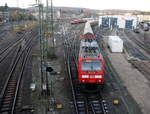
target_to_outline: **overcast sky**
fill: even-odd
[[[143,10],[150,11],[150,0],[53,0],[54,7],[55,6],[64,6],[75,7],[79,7],[95,9],[118,9],[135,10]],[[35,4],[35,1],[37,0],[18,0],[19,2],[19,7],[28,7],[32,5],[30,4]],[[7,3],[9,7],[10,6],[16,7],[17,5],[17,0],[0,0],[0,5],[5,5],[3,4]],[[44,2],[47,0],[41,0]]]

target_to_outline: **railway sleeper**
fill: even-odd
[[[5,96],[11,96],[15,93],[11,91],[12,92],[8,91],[7,92]]]
[[[9,89],[8,88],[7,93],[11,93],[15,91],[15,88],[11,88],[13,89]]]
[[[101,105],[102,103],[103,112],[105,112],[106,114],[110,113],[109,112],[108,106],[105,100],[102,100]]]
[[[12,102],[10,101],[5,101],[4,103],[3,101],[1,108],[5,107],[10,106]]]
[[[10,110],[9,106],[8,108],[1,108],[0,113],[7,112],[11,111]],[[5,113],[8,114],[10,113]]]
[[[3,104],[12,103],[10,102],[14,99],[12,98],[8,98],[10,99],[5,99],[3,102]]]
[[[14,87],[8,87],[7,90],[14,90],[15,89],[15,85]]]
[[[82,94],[78,94],[76,95],[77,99],[84,99],[84,96],[80,95]]]
[[[85,102],[83,101],[77,101],[77,107],[79,112],[83,112],[81,111],[85,112]]]
[[[11,99],[12,97],[13,96],[8,96],[8,95],[4,97],[7,99]]]
[[[101,107],[101,103],[99,102],[95,103],[93,103],[91,104],[93,109],[96,114],[102,114],[103,112],[102,108]]]
[[[5,111],[6,114],[10,114],[11,108],[9,107],[4,107],[6,108],[1,108],[0,113],[4,114]]]
[[[16,79],[15,78],[11,78],[9,84],[16,84]]]

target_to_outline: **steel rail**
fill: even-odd
[[[27,42],[27,44],[25,48],[22,48],[22,50],[20,50],[20,47],[19,47],[15,56],[15,58],[13,62],[12,61],[13,65],[7,79],[4,86],[0,95],[0,107],[2,104],[3,98],[5,95],[5,93],[9,83],[9,81],[12,81],[10,80],[12,77],[14,72],[17,65],[17,64],[21,58],[21,57],[23,54],[25,50],[29,49],[33,39],[29,39]],[[10,108],[13,110],[14,110],[14,101],[13,103],[13,107]],[[17,84],[20,84],[20,82],[17,82]],[[17,98],[15,97],[14,96],[15,99],[14,100]],[[17,88],[16,91],[18,91]],[[17,87],[19,87],[18,85]],[[15,95],[16,97],[16,94]]]
[[[74,103],[75,110],[76,114],[79,114],[78,111],[76,99],[74,89],[73,82],[71,78],[71,71],[69,63],[69,59],[68,48],[67,49],[66,45],[64,45],[64,49],[68,51],[66,51],[67,55],[67,57],[65,53],[64,54],[65,57],[63,58],[67,59],[65,62],[67,66],[67,71],[69,76],[71,87],[72,94]]]
[[[28,58],[31,51],[32,45],[30,45],[30,46],[27,53],[25,53],[25,57],[23,62],[22,63],[21,72],[20,70],[19,78],[17,82],[15,94],[12,107],[11,114],[14,114],[15,110],[15,108],[17,101],[17,96],[19,92],[19,88],[21,83],[21,79],[22,79],[25,67],[26,64],[29,58]],[[24,49],[24,51],[25,51],[25,50]]]

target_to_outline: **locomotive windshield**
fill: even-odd
[[[102,64],[100,60],[91,60],[87,61],[89,60],[84,60],[82,64],[82,71],[101,71],[102,69]]]

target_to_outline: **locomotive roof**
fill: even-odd
[[[84,39],[82,39],[80,45],[80,50],[79,54],[83,56],[83,58],[100,58],[102,56],[100,50],[100,49],[96,41],[97,40],[92,40],[91,42],[87,41]]]
[[[93,34],[93,31],[91,27],[90,22],[87,21],[85,25],[84,32],[83,34]]]

